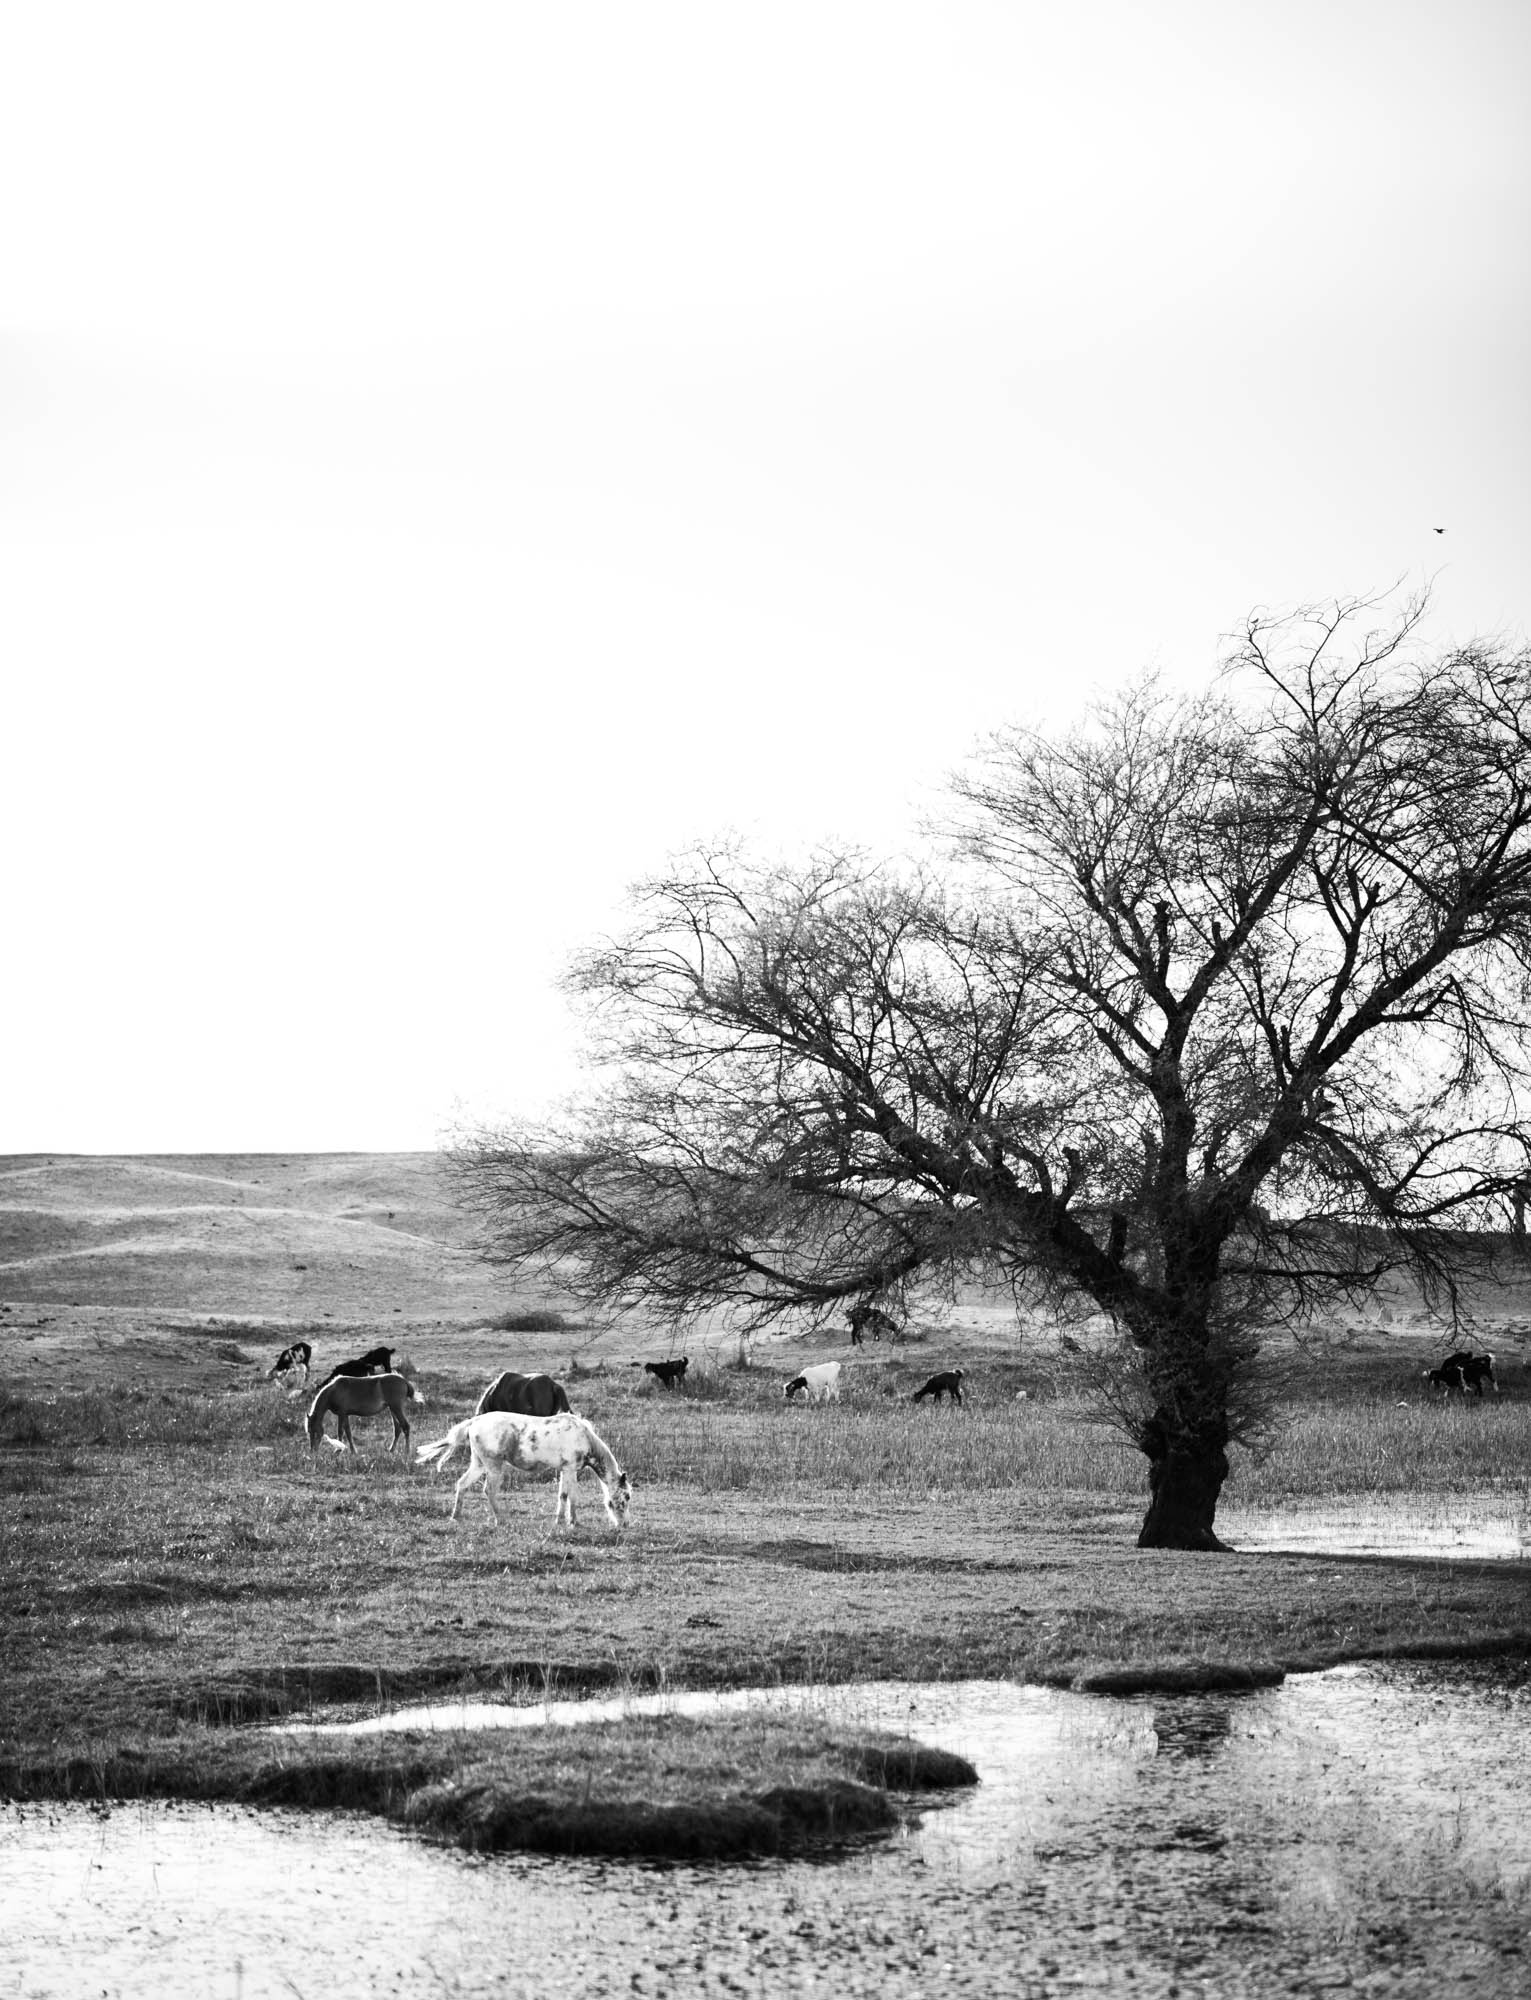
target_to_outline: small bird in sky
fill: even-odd
[[[1437,527],[1433,530],[1438,534],[1443,534],[1446,532],[1444,528]]]

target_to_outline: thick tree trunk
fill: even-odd
[[[1149,1450],[1149,1509],[1136,1543],[1139,1548],[1201,1548],[1224,1551],[1227,1546],[1213,1531],[1213,1520],[1227,1471],[1227,1456],[1215,1427],[1198,1434],[1182,1434],[1164,1439],[1156,1450]]]
[[[1226,1424],[1216,1420],[1189,1428],[1177,1423],[1169,1412],[1160,1410],[1146,1428],[1142,1443],[1149,1460],[1150,1505],[1138,1540],[1138,1547],[1201,1551],[1226,1551],[1228,1547],[1216,1534],[1213,1526],[1217,1502],[1230,1468],[1226,1452]]]
[[[1215,1533],[1214,1520],[1220,1493],[1229,1473],[1229,1394],[1248,1341],[1233,1340],[1234,1326],[1219,1308],[1218,1240],[1186,1229],[1175,1240],[1176,1255],[1165,1259],[1170,1278],[1158,1312],[1132,1331],[1141,1349],[1152,1412],[1138,1433],[1138,1442],[1149,1462],[1150,1503],[1138,1540],[1138,1547],[1217,1552],[1228,1548]]]

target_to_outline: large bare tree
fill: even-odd
[[[1284,619],[1251,618],[1211,690],[1186,698],[1140,683],[1069,732],[1004,731],[959,782],[948,863],[919,874],[832,854],[795,868],[761,866],[734,849],[701,854],[643,887],[630,934],[584,956],[572,978],[593,1003],[600,1094],[561,1130],[485,1133],[456,1151],[458,1183],[505,1259],[556,1262],[563,1283],[605,1304],[644,1302],[681,1315],[730,1301],[755,1325],[979,1268],[1108,1314],[1136,1362],[1136,1394],[1117,1404],[1149,1463],[1143,1546],[1211,1549],[1228,1448],[1252,1418],[1252,1366],[1263,1329],[1405,1263],[1446,1299],[1480,1232],[1504,1227],[1528,1172],[1524,1056],[1531,983],[1531,657],[1483,647],[1421,657],[1416,605],[1374,630],[1375,605],[1354,601]]]

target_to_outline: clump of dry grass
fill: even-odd
[[[278,1736],[247,1730],[188,1730],[174,1740],[142,1741],[82,1755],[37,1754],[0,1760],[0,1789],[12,1797],[175,1797],[386,1814],[462,1848],[694,1859],[773,1853],[886,1829],[900,1817],[892,1794],[974,1785],[978,1774],[965,1759],[876,1732],[831,1730],[801,1720],[758,1714],[745,1717],[641,1718],[572,1730],[550,1727],[518,1731],[512,1743],[499,1733],[444,1733],[382,1739]]]

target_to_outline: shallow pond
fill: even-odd
[[[1239,1552],[1493,1560],[1522,1559],[1531,1551],[1531,1520],[1525,1495],[1500,1494],[1465,1497],[1454,1505],[1436,1500],[1427,1505],[1396,1496],[1368,1501],[1348,1498],[1342,1507],[1293,1505],[1279,1511],[1225,1507],[1219,1511],[1219,1530]]]
[[[1458,1989],[1493,1995],[1531,1992],[1531,1673],[1499,1664],[1338,1669],[1244,1696],[1099,1698],[996,1683],[772,1690],[723,1699],[809,1705],[816,1713],[896,1728],[971,1757],[983,1780],[895,1836],[829,1861],[662,1868],[454,1854],[368,1820],[204,1808],[7,1808],[0,1812],[0,1871],[11,1916],[0,1992],[28,1995],[365,1995],[868,1994],[958,1993],[1270,1996],[1344,1989],[1429,1996]],[[536,1723],[607,1710],[595,1703],[493,1711]],[[478,1710],[456,1707],[410,1718],[414,1726],[482,1727]],[[687,1696],[667,1698],[676,1711],[720,1700]]]

